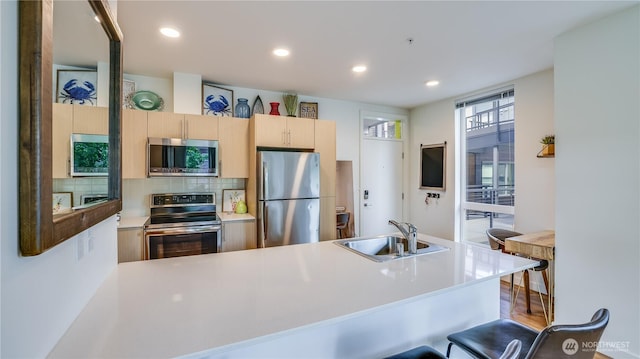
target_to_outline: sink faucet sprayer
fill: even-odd
[[[403,235],[408,242],[409,246],[409,254],[417,254],[417,229],[413,224],[405,222],[400,223],[393,220],[389,220],[388,224],[396,226]],[[404,228],[406,225],[407,229]]]

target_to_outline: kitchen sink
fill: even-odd
[[[379,237],[336,240],[334,243],[344,248],[354,252],[367,258],[373,261],[382,262],[407,257],[428,254],[448,250],[447,247],[431,243],[417,242],[417,254],[409,254],[407,250],[409,247],[408,242],[404,237],[396,236],[381,236]],[[402,244],[404,248],[404,252],[401,256],[397,249],[398,244]]]

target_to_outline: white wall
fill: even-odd
[[[18,162],[17,158],[18,140],[18,57],[18,10],[17,1],[0,1],[0,76],[1,80],[0,97],[0,190],[0,315],[1,319],[0,354],[2,358],[24,357],[33,358],[46,356],[93,294],[106,276],[116,265],[117,256],[116,243],[116,223],[113,217],[36,257],[20,257],[18,243]],[[85,254],[78,260],[78,246],[82,246]],[[93,249],[89,251],[90,235]]]
[[[411,112],[409,124],[409,187],[407,191],[409,203],[409,222],[415,224],[419,232],[439,237],[454,240],[455,197],[454,193],[455,181],[455,150],[456,142],[454,110],[455,106],[453,98],[414,108]],[[423,190],[419,188],[420,174],[420,145],[442,143],[447,141],[446,175],[445,191]],[[435,200],[430,198],[428,206],[425,202],[426,192],[440,193],[441,199]]]
[[[553,70],[546,70],[514,81],[515,89],[515,114],[516,118],[515,137],[516,144],[515,153],[516,166],[515,171],[515,206],[514,227],[517,232],[526,233],[555,228],[555,158],[539,158],[535,156],[542,149],[541,138],[549,134],[554,134]]]
[[[557,188],[556,212],[557,294],[557,322],[585,322],[600,306],[611,310],[611,319],[602,340],[607,343],[630,343],[629,353],[599,350],[605,354],[617,358],[640,357],[640,223],[640,47],[640,6],[572,30],[558,37],[555,43],[555,89]]]
[[[455,154],[456,142],[454,108],[456,100],[452,98],[418,107],[412,110],[410,118],[410,156],[409,183],[410,216],[409,220],[417,226],[420,232],[448,239],[455,239],[455,226],[454,215],[456,210],[454,190],[455,184]],[[498,85],[492,88],[500,88],[512,84],[515,89],[515,129],[516,143],[515,152],[516,168],[515,179],[516,183],[515,230],[522,232],[529,232],[554,228],[554,198],[555,194],[554,173],[554,159],[535,157],[542,147],[539,141],[545,134],[553,133],[553,70],[548,70],[517,79],[507,84]],[[447,140],[446,189],[438,200],[429,199],[429,206],[424,201],[427,192],[439,192],[419,190],[419,176],[420,164],[419,149],[421,144],[440,143]],[[476,93],[483,93],[492,89],[484,89]]]

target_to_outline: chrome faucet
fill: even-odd
[[[417,229],[413,224],[405,222],[400,223],[393,220],[389,220],[388,224],[396,226],[402,234],[408,242],[409,246],[408,250],[409,254],[417,254]],[[406,225],[407,229],[404,228]]]

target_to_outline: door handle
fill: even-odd
[[[260,243],[258,245],[259,248],[266,248],[266,244],[268,232],[268,206],[266,202],[263,202],[261,205],[262,219],[263,217],[262,226],[262,234],[261,238],[259,238]]]
[[[266,163],[267,162],[263,162],[262,171],[262,180],[260,184],[259,183],[261,189],[260,193],[263,200],[267,198],[268,197],[266,192],[264,191],[267,191],[269,187],[269,178],[268,169]]]
[[[373,204],[364,203],[364,207],[369,207],[373,206]]]

